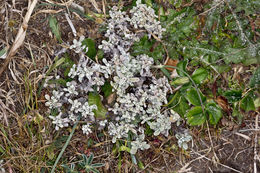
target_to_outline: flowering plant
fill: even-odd
[[[170,117],[172,113],[168,110],[162,110],[161,106],[167,103],[167,93],[172,91],[167,78],[155,75],[151,70],[154,63],[153,58],[145,54],[136,56],[132,56],[129,51],[134,42],[139,40],[142,35],[146,33],[150,36],[155,36],[160,39],[165,29],[162,28],[153,9],[143,4],[138,0],[135,7],[128,14],[117,7],[113,7],[109,13],[110,18],[107,22],[107,30],[105,36],[108,40],[103,40],[99,48],[103,50],[105,54],[101,64],[92,61],[87,57],[83,55],[83,50],[87,48],[81,44],[84,38],[82,36],[79,41],[73,40],[74,45],[70,46],[71,49],[75,49],[75,52],[80,54],[80,60],[77,65],[73,65],[68,75],[73,80],[66,83],[66,87],[62,87],[52,92],[52,96],[46,95],[47,100],[46,105],[51,109],[55,109],[59,112],[58,116],[50,116],[56,126],[56,130],[74,123],[79,119],[83,122],[85,122],[82,126],[83,133],[87,135],[92,132],[91,127],[94,124],[100,124],[100,128],[108,127],[108,132],[112,139],[113,144],[119,139],[127,139],[130,133],[132,137],[131,142],[131,148],[130,153],[135,154],[138,149],[144,150],[150,147],[145,140],[145,135],[144,130],[147,124],[153,131],[155,136],[162,134],[167,136],[172,122]],[[95,102],[91,101],[94,94],[99,98],[99,103],[103,104],[99,94],[106,81],[109,81],[112,88],[113,93],[116,97],[114,103],[106,108],[98,106]],[[136,28],[144,31],[140,34],[135,32]],[[99,116],[98,112],[102,112],[102,116]]]

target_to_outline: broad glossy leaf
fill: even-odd
[[[200,68],[196,69],[193,73],[192,76],[191,76],[195,83],[199,84],[203,82],[208,76],[208,71],[206,69],[202,68]]]
[[[192,126],[201,125],[206,121],[206,118],[205,114],[204,114],[201,106],[198,106],[194,107],[190,110],[187,112],[186,116],[188,120],[188,124]]]
[[[225,98],[227,98],[229,103],[233,103],[239,101],[242,97],[242,91],[240,90],[229,90],[225,92],[224,93]]]
[[[222,113],[221,109],[216,103],[212,101],[213,102],[208,103],[206,106],[206,110],[209,116],[209,118],[210,124],[215,125],[217,124],[222,117]]]
[[[171,108],[176,112],[183,118],[186,113],[186,112],[190,107],[187,101],[183,95],[182,97],[180,92],[176,92],[176,94],[175,95],[171,95],[169,98],[169,102],[167,106],[170,108]]]
[[[93,111],[96,117],[99,118],[106,118],[107,110],[102,103],[101,98],[99,95],[99,94],[92,92],[90,92],[88,96],[88,101],[89,105],[95,105],[97,106],[97,110],[95,110]]]
[[[87,53],[85,54],[92,59],[94,59],[97,53],[96,46],[95,48],[95,43],[92,39],[88,38],[86,40],[85,38],[82,42],[82,45],[85,45],[88,49]],[[86,52],[86,49],[85,50]]]
[[[242,99],[240,103],[240,107],[247,112],[253,110],[254,112],[255,108],[254,101],[252,97],[251,98],[251,94],[246,95],[243,99]]]
[[[183,77],[187,77],[184,72],[188,72],[186,70],[188,64],[188,60],[183,60],[185,61],[180,61],[177,65],[177,67],[180,69],[177,69],[177,71],[178,75]]]
[[[201,99],[200,101],[200,99],[196,89],[193,87],[191,88],[187,91],[187,95],[186,96],[188,101],[192,104],[196,106],[201,106],[201,104],[203,104],[206,100],[206,97],[202,94],[200,90],[199,91]],[[202,103],[201,102],[202,100]]]

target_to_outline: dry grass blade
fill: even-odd
[[[90,0],[90,1],[94,7],[97,11],[99,13],[101,13],[101,11],[98,6],[98,5],[95,0]]]
[[[39,0],[33,0],[33,2],[30,0],[28,4],[28,10],[24,18],[22,25],[21,25],[17,35],[13,44],[10,51],[9,52],[1,69],[0,70],[0,76],[1,76],[3,72],[18,49],[22,44],[25,38],[28,25],[28,23],[29,21],[34,8],[38,1]]]
[[[257,151],[257,147],[258,139],[257,141],[258,137],[257,133],[256,131],[254,142],[254,173],[257,173],[257,162],[256,164],[257,160],[257,155],[258,157]],[[255,119],[255,129],[258,129],[259,128],[258,123],[259,115],[257,115]]]

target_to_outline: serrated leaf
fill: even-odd
[[[179,69],[176,69],[179,76],[186,77],[188,77],[184,74],[186,73],[182,73],[184,72],[182,71],[187,72],[186,69],[186,68],[188,64],[188,60],[183,60],[185,61],[180,61],[177,65],[177,66]],[[179,70],[180,68],[182,70]]]
[[[61,35],[59,26],[56,18],[52,16],[50,16],[49,21],[49,25],[53,33],[59,42],[62,43]]]
[[[88,49],[87,53],[86,54],[89,58],[94,59],[97,53],[97,50],[96,49],[94,40],[93,40],[89,38],[86,39],[85,38],[82,42],[82,45],[85,45]],[[87,49],[83,50],[86,51],[86,50]]]
[[[187,96],[186,94],[187,97],[187,100],[192,104],[195,106],[201,106],[201,104],[206,101],[206,97],[202,94],[200,90],[199,91],[201,99],[201,101],[200,100],[199,96],[196,89],[194,87],[190,88],[187,92]],[[202,103],[201,102],[202,101]]]
[[[254,101],[252,97],[251,98],[251,94],[249,94],[245,96],[240,102],[240,107],[247,112],[250,111],[254,111],[255,109]]]
[[[195,83],[199,84],[203,82],[208,76],[208,71],[206,69],[202,68],[200,68],[196,69],[193,73],[192,76],[191,76]]]
[[[206,118],[205,114],[204,114],[201,106],[198,106],[194,107],[190,110],[187,112],[186,116],[188,120],[188,124],[192,126],[201,125],[206,121]]]
[[[259,86],[260,84],[260,67],[258,67],[255,71],[250,80],[250,87],[252,87]]]
[[[93,111],[97,119],[98,118],[106,118],[107,110],[102,103],[101,98],[99,95],[99,94],[92,92],[90,92],[88,96],[88,101],[89,105],[95,105],[97,106],[97,110],[95,110]]]
[[[233,103],[238,101],[241,100],[242,96],[242,91],[240,90],[229,90],[225,92],[224,91],[224,95],[227,99],[229,103]]]
[[[209,118],[210,124],[215,125],[217,124],[222,117],[222,113],[221,109],[216,103],[212,101],[213,102],[208,103],[206,106],[206,110],[209,116]]]

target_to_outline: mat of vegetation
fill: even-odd
[[[11,1],[5,0],[0,2],[0,172],[52,172],[108,172],[203,172],[260,172],[260,136],[259,132],[260,90],[260,2],[256,0],[151,0],[68,0],[64,1],[54,0],[17,0]]]

